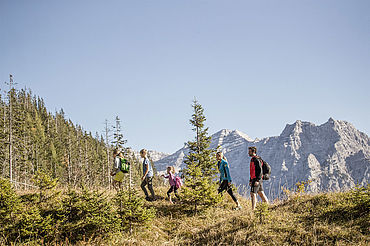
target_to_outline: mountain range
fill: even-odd
[[[224,129],[212,135],[211,149],[219,146],[228,160],[232,181],[238,188],[239,193],[245,194],[248,189],[247,185],[249,181],[249,164],[248,147],[256,146],[260,156],[271,165],[272,171],[270,180],[264,182],[265,193],[271,198],[279,197],[282,193],[282,187],[289,189],[294,188],[297,182],[310,180],[307,190],[314,193],[325,191],[334,191],[345,190],[353,187],[357,184],[364,185],[368,183],[370,179],[369,169],[370,165],[370,138],[364,133],[357,130],[351,123],[331,118],[325,123],[318,126],[312,123],[298,120],[292,124],[288,124],[279,136],[253,140],[248,135],[237,130],[230,130]],[[170,155],[158,155],[159,159],[154,162],[158,171],[164,171],[166,167],[172,165],[179,172],[184,166],[183,160],[190,150],[185,147]]]

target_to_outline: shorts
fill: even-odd
[[[116,174],[113,178],[113,180],[118,182],[122,182],[124,177],[124,173],[121,171],[120,171],[117,173]]]
[[[264,191],[263,187],[263,183],[261,179],[260,181],[259,181],[257,186],[255,186],[255,181],[252,182],[251,191],[251,193],[255,193]]]

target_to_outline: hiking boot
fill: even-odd
[[[151,201],[152,199],[149,197],[145,197],[146,202],[147,201]]]

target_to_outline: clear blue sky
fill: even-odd
[[[63,108],[68,118],[92,132],[102,132],[106,118],[112,123],[116,115],[121,116],[124,133],[130,146],[136,149],[145,148],[171,153],[182,147],[183,143],[193,138],[189,123],[192,99],[196,97],[203,106],[211,135],[223,128],[241,130],[253,138],[279,135],[286,124],[301,120],[322,124],[330,117],[351,122],[358,129],[368,134],[370,129],[370,0],[337,0],[225,1],[210,0],[124,1],[80,1],[0,0],[0,81],[4,90],[9,74],[13,74],[18,88],[27,87],[44,99],[48,109],[54,111]]]

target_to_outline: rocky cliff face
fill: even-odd
[[[312,182],[308,188],[311,192],[342,190],[348,189],[358,184],[367,184],[370,179],[370,137],[354,128],[352,124],[330,118],[326,123],[318,126],[308,122],[297,121],[293,124],[286,126],[280,136],[270,137],[259,140],[253,140],[240,131],[222,130],[213,135],[211,147],[215,149],[219,144],[229,162],[231,175],[234,183],[238,186],[247,185],[249,180],[249,164],[248,147],[256,146],[261,157],[272,166],[272,176],[270,180],[264,182],[265,192],[271,199],[281,194],[281,187],[292,188],[297,182],[311,180]],[[169,165],[173,165],[178,171],[184,166],[183,161],[184,156],[188,153],[188,149],[182,148],[175,153],[155,162],[158,171],[164,170]]]

